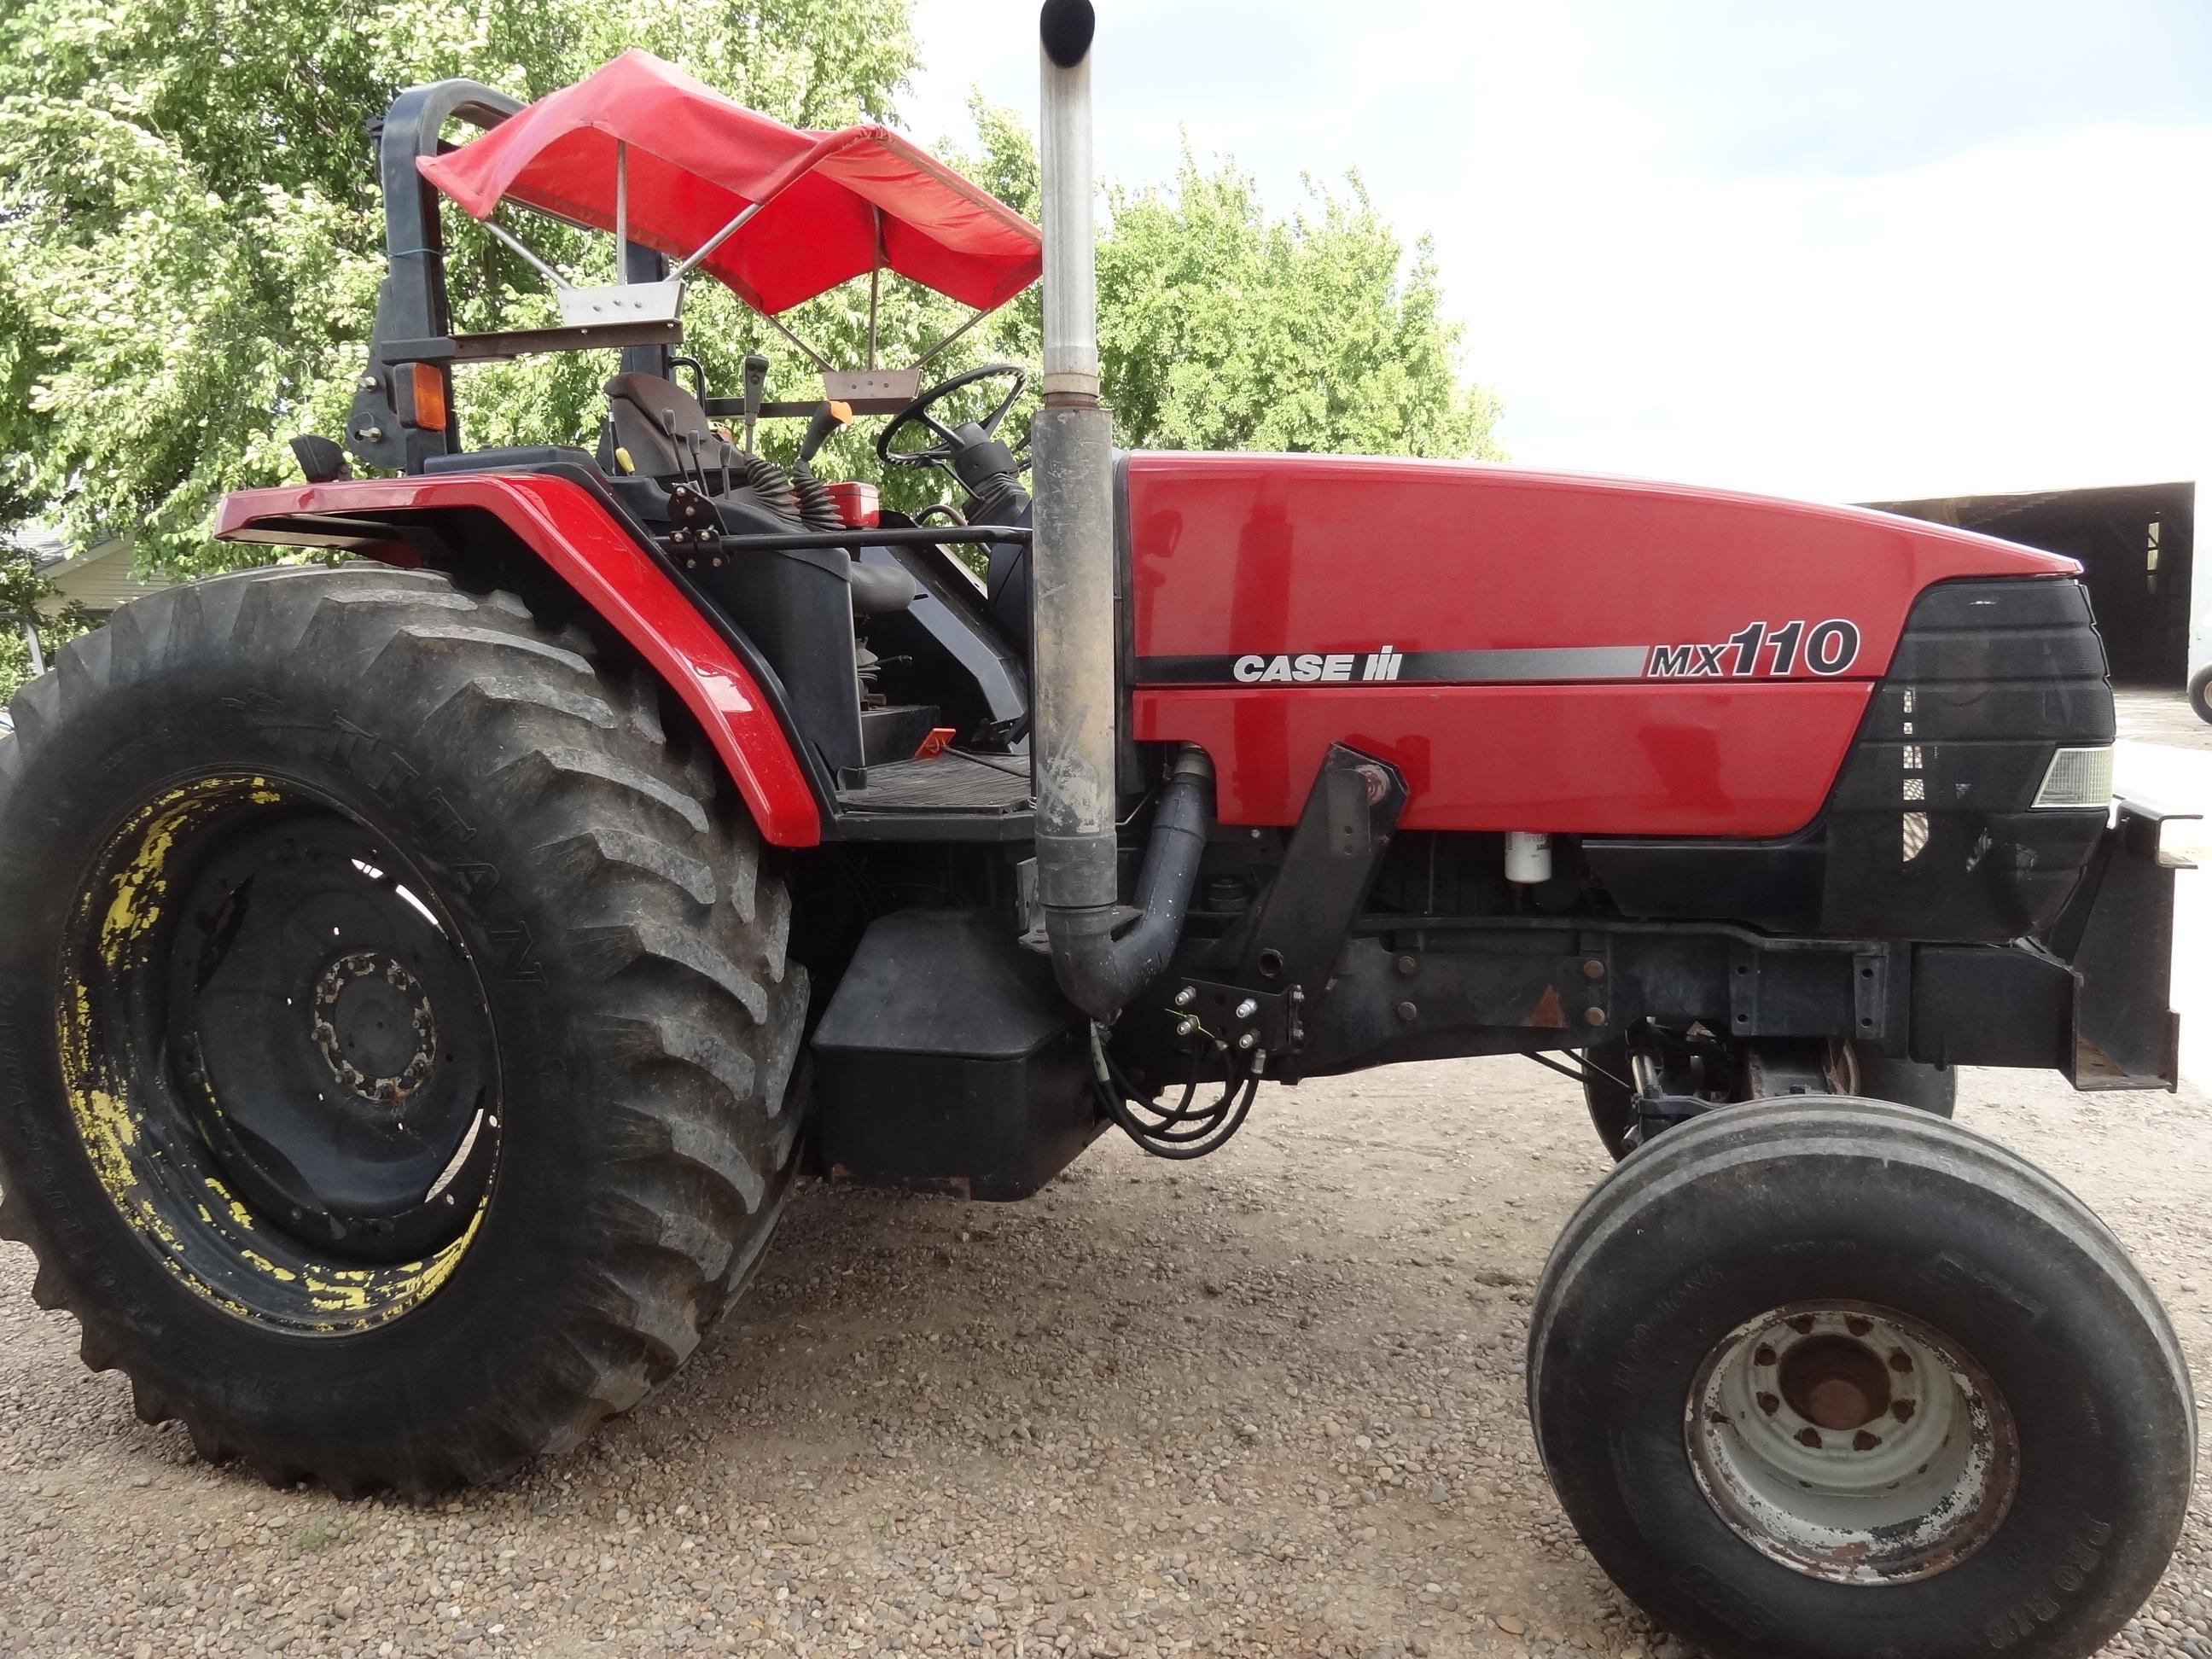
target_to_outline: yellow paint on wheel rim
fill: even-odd
[[[189,1170],[150,1127],[144,1093],[161,1084],[140,1075],[125,1032],[106,1042],[98,1011],[126,975],[149,968],[148,953],[164,911],[180,837],[213,813],[240,805],[273,806],[284,801],[283,791],[263,776],[217,776],[169,789],[134,812],[110,839],[97,867],[109,873],[79,896],[72,939],[93,943],[88,960],[77,951],[62,978],[55,1018],[60,1071],[76,1127],[94,1172],[119,1214],[182,1285],[240,1318],[306,1332],[338,1335],[374,1328],[413,1312],[447,1281],[476,1237],[489,1200],[489,1185],[459,1236],[420,1261],[359,1266],[319,1257],[288,1234],[258,1225],[254,1213],[208,1167]],[[280,1318],[245,1299],[258,1282],[297,1310]]]

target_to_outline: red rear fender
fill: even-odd
[[[219,538],[291,544],[337,544],[393,564],[417,562],[405,541],[378,544],[360,522],[391,514],[465,508],[490,512],[539,557],[554,574],[621,635],[684,701],[714,746],[766,841],[784,847],[812,846],[821,839],[820,816],[796,754],[757,683],[738,658],[670,579],[588,491],[566,479],[532,475],[458,474],[392,479],[355,480],[234,492],[220,506],[216,532]]]

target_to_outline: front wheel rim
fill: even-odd
[[[1978,1551],[2001,1526],[2018,1486],[2019,1437],[2005,1401],[1985,1370],[1958,1343],[1905,1314],[1852,1301],[1821,1301],[1786,1305],[1739,1326],[1714,1347],[1695,1376],[1685,1402],[1685,1438],[1694,1475],[1713,1510],[1736,1535],[1769,1559],[1811,1577],[1861,1585],[1908,1583],[1946,1571]]]

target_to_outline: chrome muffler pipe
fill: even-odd
[[[1113,434],[1110,413],[1100,404],[1097,335],[1091,50],[1097,20],[1089,0],[1046,0],[1040,13],[1043,404],[1032,421],[1032,765],[1035,787],[1038,891],[1059,984],[1070,1000],[1096,1019],[1110,1019],[1143,984],[1163,970],[1179,934],[1212,807],[1211,770],[1194,750],[1179,766],[1159,808],[1172,821],[1166,835],[1155,835],[1139,888],[1148,914],[1119,938],[1116,841],[1117,688],[1114,584]]]

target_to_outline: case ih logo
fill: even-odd
[[[1320,683],[1394,680],[1399,678],[1404,654],[1388,645],[1370,653],[1316,653],[1264,655],[1249,654],[1237,658],[1232,666],[1232,676],[1238,683]]]
[[[1547,646],[1403,651],[1387,643],[1373,650],[1143,657],[1136,664],[1136,682],[1146,685],[1218,685],[1225,682],[1249,687],[1350,684],[1594,684],[1654,678],[1788,678],[1801,672],[1826,678],[1844,674],[1860,653],[1861,633],[1851,621],[1835,619],[1812,623],[1796,619],[1777,624],[1754,623],[1720,642],[1673,645]]]
[[[1771,626],[1757,621],[1718,643],[1651,647],[1644,670],[1647,678],[1788,677],[1802,658],[1804,666],[1817,676],[1837,676],[1847,672],[1857,656],[1862,638],[1855,623],[1844,619],[1831,619],[1808,626],[1801,619]]]

